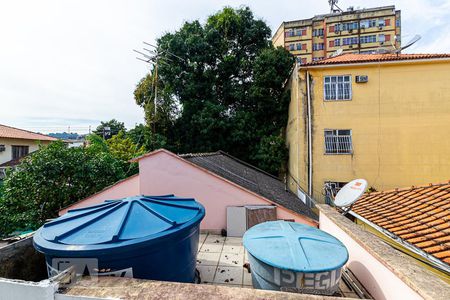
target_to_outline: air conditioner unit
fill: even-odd
[[[0,152],[2,152],[6,150],[6,149],[5,145],[0,145]]]
[[[359,75],[355,77],[356,84],[357,83],[364,83],[368,82],[368,76],[366,75]]]
[[[349,48],[353,48],[353,45],[349,45]]]

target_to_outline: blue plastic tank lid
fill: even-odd
[[[205,214],[204,207],[193,198],[180,198],[173,195],[163,196],[138,196],[126,198],[119,200],[108,200],[101,204],[88,207],[70,210],[62,216],[42,226],[36,233],[34,237],[35,244],[42,249],[75,249],[86,250],[93,249],[87,245],[96,245],[95,249],[110,247],[114,244],[129,244],[134,241],[138,242],[143,240],[154,239],[175,232],[181,228],[185,228],[190,225],[200,223]],[[69,245],[83,245],[83,247],[66,247]]]
[[[280,221],[273,221],[259,224],[249,229],[244,235],[243,240],[244,246],[251,255],[257,259],[267,264],[280,269],[289,270],[308,273],[328,271],[337,269],[343,266],[348,260],[348,252],[345,246],[337,239],[331,235],[319,229],[306,225],[292,222]]]

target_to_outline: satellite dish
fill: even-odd
[[[356,179],[346,184],[343,188],[342,187],[335,197],[334,202],[335,205],[342,208],[346,207],[350,207],[363,195],[367,188],[368,184],[366,180],[362,179]]]

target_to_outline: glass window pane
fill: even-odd
[[[326,83],[330,82],[330,78],[327,76],[326,78],[325,76],[325,81]]]
[[[337,99],[342,100],[344,97],[344,87],[342,83],[338,83],[337,88],[338,86],[337,93]]]
[[[329,87],[331,87],[330,98],[331,99],[336,99],[336,86],[337,85],[333,84]]]
[[[331,76],[331,82],[336,82],[336,76]]]

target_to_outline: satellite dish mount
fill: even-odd
[[[334,205],[342,210],[344,215],[348,213],[351,209],[353,205],[365,192],[368,186],[367,180],[362,179],[355,179],[348,183],[343,187],[339,191],[334,198]]]

